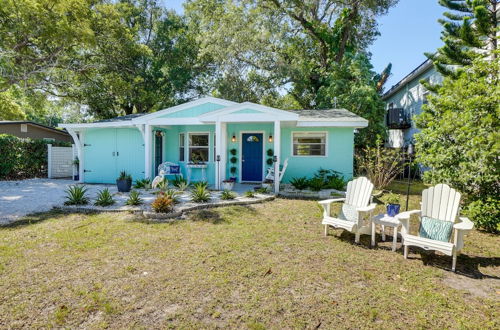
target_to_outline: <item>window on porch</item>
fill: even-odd
[[[184,160],[185,162],[185,135],[184,133],[180,133],[179,136],[179,161],[183,162]]]
[[[189,162],[207,162],[209,159],[209,133],[189,133]]]

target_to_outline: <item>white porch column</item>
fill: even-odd
[[[280,121],[274,121],[274,154],[276,157],[276,161],[274,164],[274,171],[275,175],[274,186],[274,191],[277,195],[279,192],[280,180],[279,175],[280,171],[280,161],[281,149],[280,151],[281,143],[281,130]]]
[[[82,131],[77,132],[72,129],[67,129],[68,132],[71,136],[73,138],[74,144],[77,150],[78,159],[79,161],[79,170],[78,168],[79,176],[79,183],[83,183],[84,181],[84,157],[83,153],[84,143],[83,144],[84,138],[84,132]]]
[[[153,179],[151,177],[151,173],[152,149],[152,132],[151,125],[146,124],[145,127],[144,135],[145,155],[145,178]]]
[[[216,190],[220,190],[221,184],[221,170],[220,168],[222,160],[222,152],[221,154],[222,146],[222,123],[218,120],[216,121],[215,130],[215,152],[216,158],[219,157],[220,159],[219,163],[218,161],[217,163],[217,159],[214,159],[215,165],[215,184]]]
[[[220,142],[221,149],[220,153],[221,157],[220,166],[220,181],[226,180],[226,175],[227,153],[227,123],[222,121],[221,126],[221,144]]]

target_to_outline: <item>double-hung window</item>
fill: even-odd
[[[185,135],[184,133],[180,133],[179,136],[179,161],[183,162],[184,160],[185,162]]]
[[[321,132],[294,132],[292,136],[293,142],[293,156],[326,156],[327,133]]]
[[[209,133],[189,133],[189,162],[208,162],[209,158]]]

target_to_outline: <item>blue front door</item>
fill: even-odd
[[[242,150],[241,169],[242,167],[241,180],[244,181],[262,181],[263,165],[263,140],[262,142],[263,134],[261,133],[242,133]]]

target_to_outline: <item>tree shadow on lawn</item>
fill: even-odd
[[[89,215],[91,214],[95,214],[98,212],[74,212],[61,210],[61,209],[54,208],[51,210],[46,212],[34,213],[29,214],[17,220],[7,224],[1,225],[0,228],[14,228],[27,226],[35,224],[51,219],[57,219],[65,217],[71,214],[78,213],[84,213]]]

